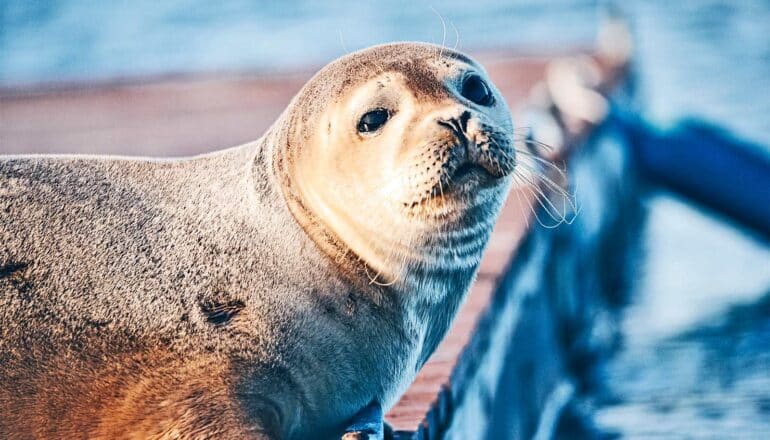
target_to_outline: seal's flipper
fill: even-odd
[[[383,411],[379,402],[373,401],[357,413],[351,420],[342,437],[342,440],[384,440],[385,426],[383,420]],[[392,433],[389,437],[392,437]]]

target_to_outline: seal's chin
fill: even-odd
[[[492,175],[490,172],[480,165],[475,163],[467,162],[455,168],[452,172],[448,174],[449,178],[448,181],[449,185],[447,185],[450,190],[453,187],[464,187],[468,183],[472,183],[483,184],[494,180],[498,177]]]
[[[504,170],[499,167],[491,167],[486,164],[471,160],[466,160],[448,167],[448,169],[443,173],[442,179],[436,184],[437,188],[432,191],[432,196],[445,196],[449,194],[457,196],[462,196],[479,189],[487,188],[494,186],[502,181],[504,177],[510,174],[511,170]],[[439,194],[436,193],[436,189],[440,190]]]
[[[508,179],[505,178],[513,171],[499,172],[487,169],[484,165],[471,161],[464,161],[456,165],[445,166],[438,177],[428,186],[428,190],[417,193],[415,198],[408,202],[402,203],[405,208],[424,210],[439,207],[443,210],[449,206],[462,207],[468,204],[471,199],[478,199],[482,194],[499,186],[505,186]]]
[[[458,183],[473,178],[473,176],[482,175],[480,176],[488,175],[487,171],[477,164],[471,163],[464,163],[455,169],[453,173],[450,176],[453,182]]]

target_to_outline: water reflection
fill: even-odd
[[[725,313],[700,324],[695,328],[662,340],[628,346],[602,368],[606,391],[593,402],[596,427],[607,433],[616,433],[626,437],[658,436],[662,438],[697,437],[720,438],[762,438],[770,432],[770,291],[759,302],[751,304],[734,306]]]

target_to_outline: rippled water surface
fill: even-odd
[[[687,439],[692,438],[727,439],[765,439],[770,437],[770,248],[673,197],[662,195],[650,199],[650,216],[643,240],[647,253],[630,305],[622,312],[623,347],[601,368],[602,385],[595,395],[588,396],[595,426],[603,433],[619,434],[623,438]]]

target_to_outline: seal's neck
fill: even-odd
[[[383,388],[385,404],[396,398],[405,388],[442,339],[462,302],[475,276],[482,251],[485,245],[500,203],[496,201],[464,216],[467,226],[463,226],[454,231],[443,230],[413,245],[395,242],[403,247],[399,256],[399,277],[378,277],[384,271],[356,251],[341,237],[319,216],[303,197],[297,185],[294,167],[299,146],[292,144],[292,137],[285,127],[292,126],[290,122],[280,119],[265,136],[260,149],[255,156],[254,166],[282,197],[291,216],[339,272],[367,302],[373,305],[372,310],[380,310],[373,320],[384,314],[382,304],[388,304],[389,322],[378,323],[368,322],[367,326],[377,326],[383,331],[393,331],[394,335],[384,339],[412,341],[398,349],[410,352],[403,357],[402,371],[392,371],[389,384]],[[384,233],[357,227],[356,232],[367,231],[366,242],[376,244],[382,248],[393,245],[394,241]],[[386,255],[379,264],[389,263]]]

